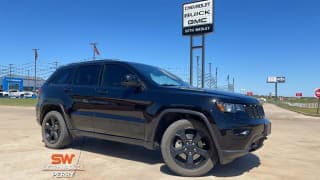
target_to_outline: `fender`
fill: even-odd
[[[151,140],[154,141],[156,133],[156,130],[163,116],[168,113],[181,113],[186,114],[195,115],[201,118],[205,124],[213,140],[219,156],[220,158],[220,151],[221,149],[218,143],[218,140],[214,132],[208,119],[203,113],[196,111],[184,109],[172,108],[173,109],[169,108],[171,109],[166,109],[164,110],[155,118],[154,123],[151,128],[153,127],[154,128],[152,132]]]
[[[73,128],[73,127],[70,122],[69,119],[69,117],[65,110],[64,106],[62,104],[58,103],[59,104],[48,103],[44,103],[41,108],[41,113],[42,111],[42,109],[47,106],[58,106],[62,113],[62,115],[67,126],[68,130],[72,130]],[[44,116],[41,114],[40,124],[42,124],[42,123]]]

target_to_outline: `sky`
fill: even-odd
[[[186,78],[189,66],[189,36],[182,36],[182,4],[189,1],[165,0],[151,1],[143,0],[127,1],[91,0],[56,0],[52,1],[36,0],[23,1],[11,0],[0,0],[0,61],[1,65],[29,63],[33,61],[33,48],[39,48],[39,62],[44,63],[56,61],[63,64],[91,58],[92,54],[91,42],[98,42],[97,46],[101,54],[100,58],[112,58],[149,64],[171,69],[175,73]],[[320,62],[320,1],[315,0],[215,0],[215,32],[210,34],[206,35],[206,63],[211,62],[214,68],[218,67],[219,72],[218,85],[222,86],[227,84],[227,75],[235,79],[235,90],[245,89],[256,94],[268,94],[274,91],[274,85],[265,83],[268,76],[286,76],[286,83],[279,85],[279,95],[286,96],[294,96],[296,92],[303,92],[303,96],[313,96],[314,89],[320,86],[319,74]]]

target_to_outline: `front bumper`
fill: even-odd
[[[219,143],[220,147],[218,150],[221,165],[222,164],[226,164],[231,162],[236,159],[260,148],[263,146],[263,142],[267,139],[267,136],[271,134],[271,124],[268,120],[264,120],[263,124],[248,126],[220,131],[221,133],[219,139]]]

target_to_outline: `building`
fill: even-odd
[[[35,81],[34,77],[30,77],[19,75],[11,75],[11,77],[5,76],[0,77],[0,89],[4,91],[8,91],[14,89],[14,90],[25,91],[33,91],[34,89],[34,85]],[[42,86],[45,81],[45,80],[41,78],[37,78],[37,84],[36,89],[37,89]]]

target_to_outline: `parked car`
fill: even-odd
[[[267,102],[266,98],[259,98],[258,100],[263,104]]]
[[[24,97],[24,93],[19,91],[19,90],[12,89],[10,90],[9,91],[9,97],[12,98],[23,98]]]
[[[8,97],[9,96],[9,92],[4,91],[0,90],[0,97]]]
[[[24,98],[36,98],[36,93],[31,91],[24,91],[23,94],[24,94]]]
[[[195,88],[190,86],[176,76],[160,68],[137,63],[106,60],[71,64],[60,68],[46,81],[39,92],[38,102],[36,108],[37,122],[41,125],[43,142],[47,147],[56,149],[68,146],[74,137],[81,136],[87,136],[137,145],[150,149],[156,149],[160,148],[164,161],[173,172],[185,176],[200,176],[205,174],[213,168],[217,163],[226,164],[231,162],[237,158],[245,155],[262,147],[264,141],[271,132],[271,123],[265,116],[264,110],[257,99],[239,94]]]

